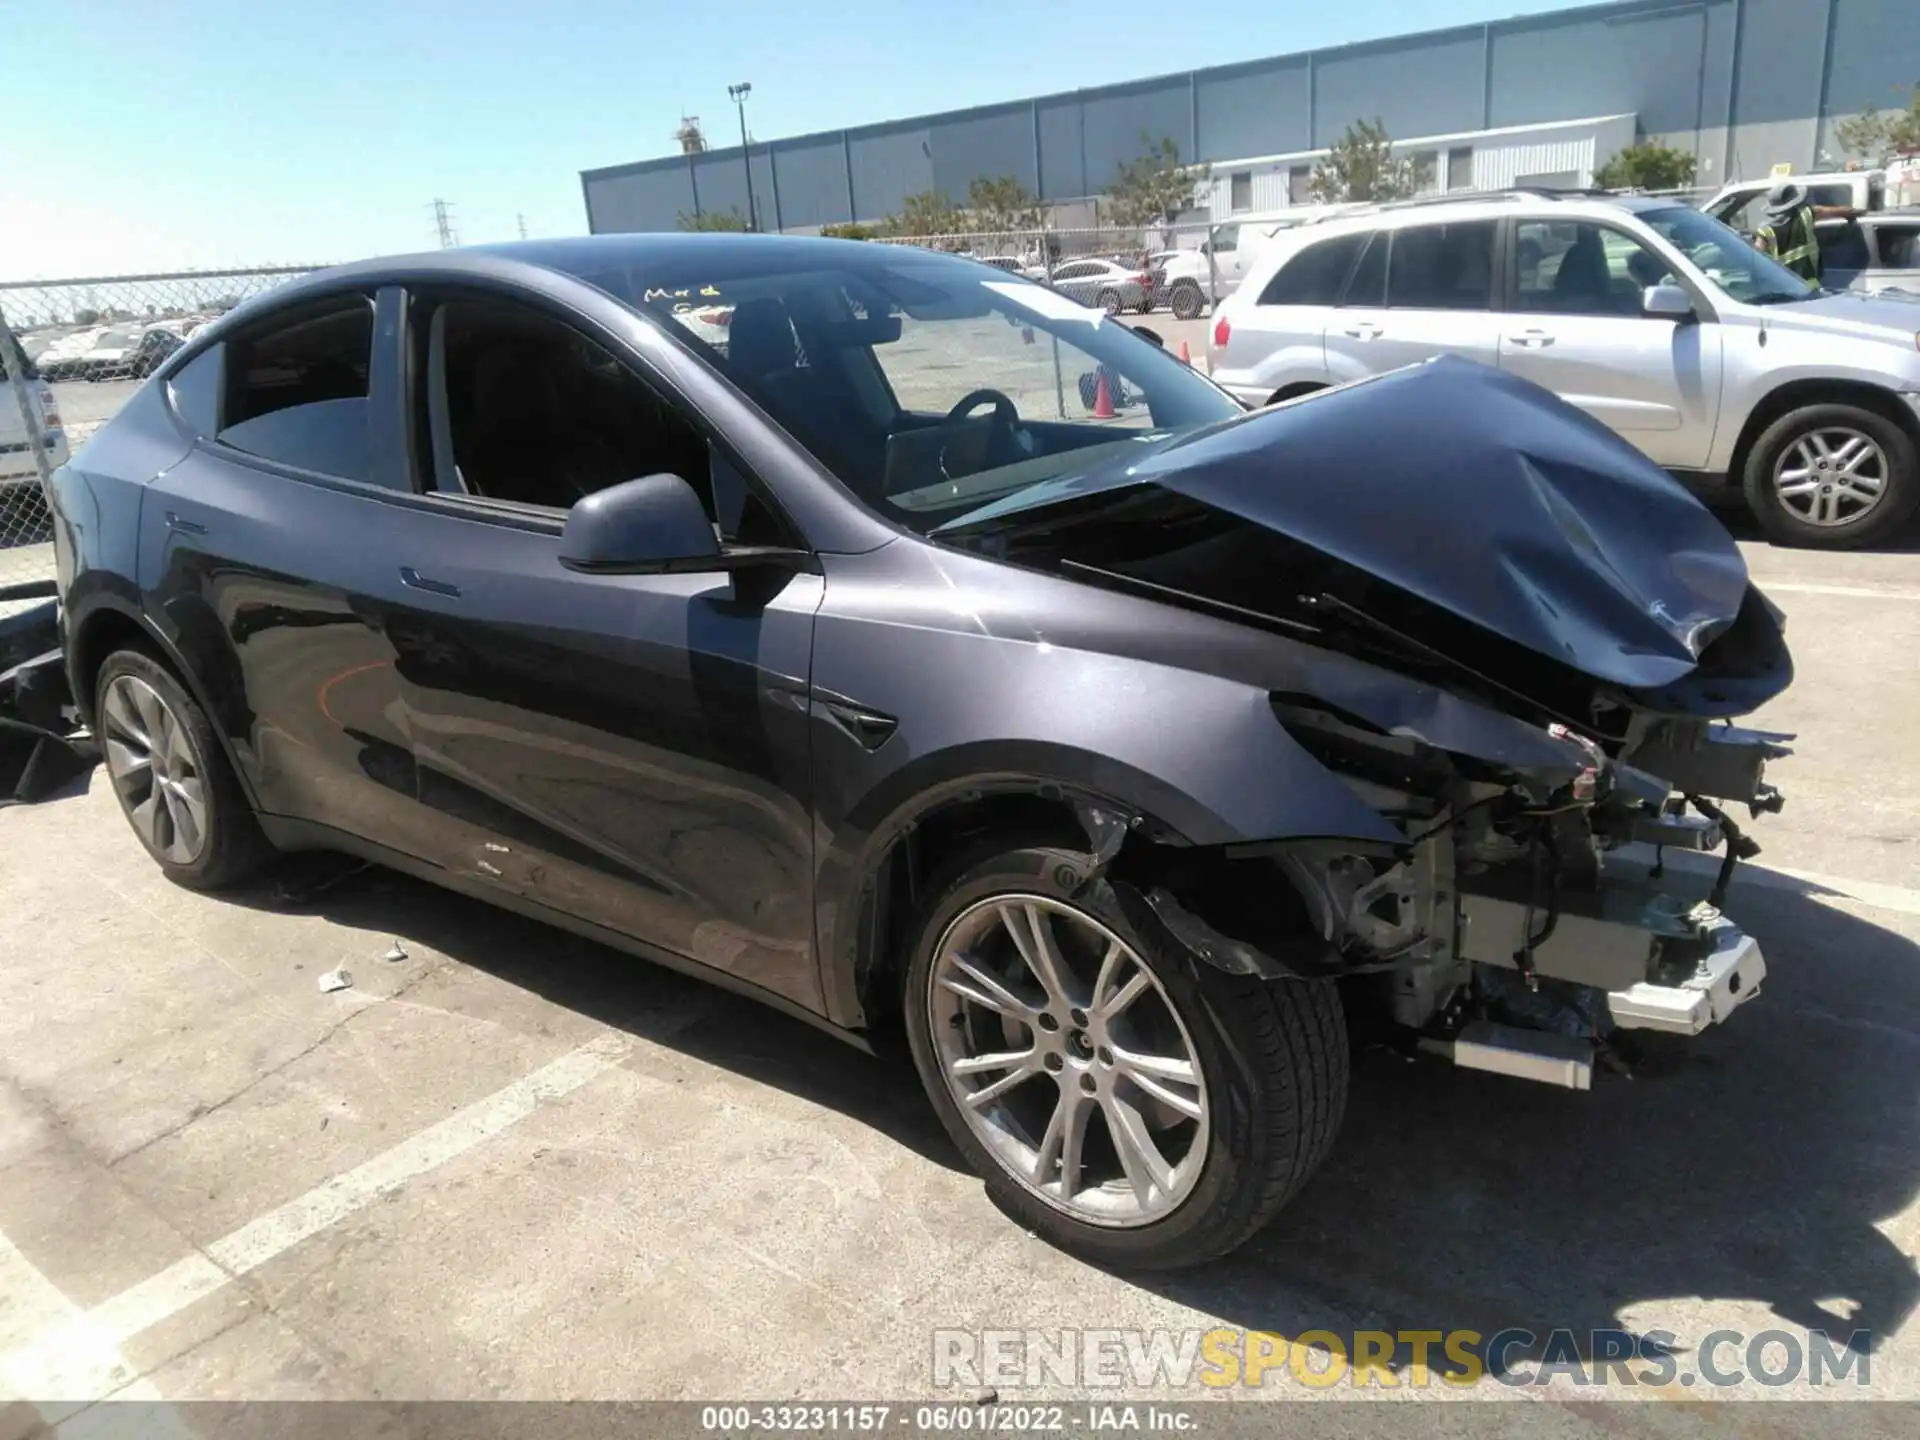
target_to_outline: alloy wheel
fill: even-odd
[[[1206,1156],[1210,1116],[1207,1089],[1195,1046],[1162,984],[1132,947],[1096,918],[1061,901],[1034,894],[1003,894],[977,902],[953,920],[935,950],[928,998],[930,1026],[943,1078],[970,1130],[1015,1180],[1051,1205],[1086,1223],[1109,1227],[1142,1226],[1166,1217],[1190,1195]]]
[[[156,689],[135,675],[115,675],[106,688],[101,712],[101,736],[108,773],[133,826],[154,853],[180,866],[193,863],[205,846],[207,834],[206,778],[203,764],[183,723]]]
[[[1823,427],[1808,432],[1786,447],[1775,467],[1774,484],[1783,507],[1801,521],[1823,528],[1855,523],[1881,503],[1889,478],[1888,459],[1879,444],[1864,432],[1846,427]]]

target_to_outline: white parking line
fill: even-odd
[[[57,1426],[98,1398],[116,1391],[124,1399],[155,1402],[162,1398],[149,1382],[137,1378],[115,1340],[53,1284],[4,1234],[0,1234],[0,1403],[20,1400],[33,1404],[47,1424]],[[144,1418],[157,1427],[155,1433],[187,1434],[170,1409],[143,1411]],[[43,1339],[58,1336],[58,1345],[47,1346]]]
[[[236,1230],[86,1313],[73,1306],[0,1237],[0,1295],[28,1297],[24,1305],[9,1304],[3,1313],[10,1321],[0,1333],[0,1381],[23,1399],[87,1404],[117,1392],[129,1398],[158,1398],[122,1388],[134,1377],[117,1347],[417,1177],[444,1164],[620,1065],[633,1046],[625,1035],[607,1033]],[[651,1090],[661,1083],[633,1074],[632,1083]]]
[[[1765,594],[1790,593],[1893,600],[1920,601],[1920,591],[1894,588],[1878,588],[1785,582],[1771,583],[1763,581],[1756,582]]]

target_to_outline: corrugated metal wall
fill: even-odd
[[[885,216],[911,194],[937,185],[958,198],[974,176],[1015,175],[1051,202],[1096,195],[1138,150],[1141,132],[1172,137],[1184,157],[1220,161],[1303,152],[1328,144],[1352,120],[1380,117],[1394,135],[1413,137],[1617,114],[1636,115],[1641,132],[1696,151],[1702,184],[1761,173],[1780,161],[1811,169],[1838,120],[1871,104],[1892,108],[1920,74],[1920,0],[1627,0],[1612,4],[1271,59],[772,143],[764,181],[787,228]],[[594,230],[672,228],[680,210],[745,203],[738,148],[704,155],[693,174],[680,156],[583,174]],[[1534,168],[1531,160],[1514,174],[1555,173],[1566,166]],[[1262,189],[1255,209],[1284,197]]]

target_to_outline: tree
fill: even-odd
[[[1038,229],[1041,224],[1040,200],[1010,174],[994,178],[978,177],[969,183],[966,207],[969,230],[997,232]]]
[[[1696,159],[1690,152],[1648,141],[1640,141],[1618,152],[1594,172],[1594,184],[1606,189],[1672,190],[1692,185],[1696,174]]]
[[[1845,152],[1862,157],[1871,165],[1882,166],[1901,154],[1920,152],[1920,81],[1909,88],[1909,99],[1905,110],[1884,113],[1874,106],[1868,106],[1860,114],[1839,122],[1834,126],[1834,136]]]
[[[747,219],[736,205],[725,211],[679,212],[676,222],[679,230],[689,232],[745,232],[749,229]]]
[[[955,234],[965,229],[965,215],[944,191],[936,188],[904,197],[899,214],[889,214],[883,223],[882,234],[893,237],[917,237]]]
[[[1327,158],[1316,165],[1308,185],[1310,199],[1323,203],[1386,201],[1405,198],[1416,193],[1418,183],[1413,161],[1393,155],[1391,140],[1381,119],[1351,123],[1330,150]]]
[[[1144,130],[1141,135],[1142,155],[1120,166],[1106,196],[1113,222],[1126,227],[1151,225],[1193,208],[1196,188],[1211,178],[1211,166],[1205,163],[1182,166],[1176,141],[1164,136],[1156,143]]]
[[[877,238],[880,233],[879,228],[855,222],[843,223],[823,226],[819,232],[823,237],[867,241]]]

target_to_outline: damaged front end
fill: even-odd
[[[1698,1034],[1756,995],[1767,971],[1759,946],[1720,911],[1735,866],[1758,851],[1726,807],[1758,815],[1783,803],[1764,773],[1791,739],[1728,724],[1785,688],[1793,675],[1777,612],[1749,582],[1739,553],[1716,520],[1636,451],[1544,392],[1476,365],[1426,364],[1188,438],[1129,466],[1098,471],[962,518],[941,536],[1005,560],[1267,629],[1316,663],[1291,665],[1269,692],[1276,723],[1405,837],[1398,843],[1310,837],[1242,845],[1217,855],[1120,853],[1111,858],[1115,885],[1204,962],[1244,974],[1343,981],[1401,1041],[1467,1066],[1587,1089],[1595,1061],[1625,1064],[1619,1031]],[[1670,891],[1664,857],[1677,850],[1720,856],[1704,900]]]

